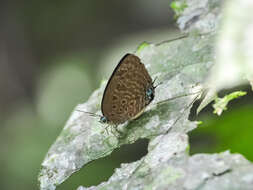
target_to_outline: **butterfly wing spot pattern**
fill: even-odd
[[[145,67],[138,57],[132,54],[126,54],[121,60],[113,72],[108,82],[104,92],[101,107],[102,112],[108,123],[116,125],[123,123],[128,120],[131,120],[136,118],[154,98],[154,91],[155,89],[153,85],[152,80]]]

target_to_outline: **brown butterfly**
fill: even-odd
[[[130,54],[126,54],[120,61],[114,70],[105,88],[101,105],[101,109],[103,116],[100,117],[100,122],[105,123],[113,124],[117,125],[123,123],[128,120],[132,120],[138,118],[144,110],[147,105],[154,99],[155,93],[155,89],[154,82],[150,76],[144,65],[136,55]]]
[[[85,112],[93,116],[100,116],[100,123],[106,123],[116,125],[123,123],[126,121],[135,119],[141,115],[147,105],[154,99],[156,86],[153,86],[154,82],[150,76],[144,65],[136,55],[132,54],[126,54],[120,61],[114,70],[105,88],[102,100],[101,106],[102,116],[93,113]]]

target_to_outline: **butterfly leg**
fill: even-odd
[[[112,134],[117,138],[119,138],[120,134],[118,130],[117,129],[117,125],[113,125],[111,128],[111,125],[108,125],[104,128],[106,129],[102,132],[105,133],[106,133],[108,137],[111,133]]]
[[[123,133],[119,128],[118,130],[118,126],[115,126],[115,129],[118,134],[122,135]]]
[[[117,126],[118,128],[118,125],[114,125],[112,129],[111,133],[117,138],[121,137],[122,132],[118,130]]]
[[[106,129],[102,132],[106,132],[107,135],[109,135],[108,127],[111,125],[108,125],[104,128]]]

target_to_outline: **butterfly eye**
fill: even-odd
[[[146,91],[146,96],[147,100],[152,101],[154,97],[154,89],[152,88],[148,88]]]
[[[100,122],[103,123],[107,123],[107,118],[105,116],[101,116],[100,118]]]
[[[152,90],[153,89],[149,88],[146,93],[147,97],[148,96],[152,95]]]

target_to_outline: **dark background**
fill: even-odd
[[[106,1],[93,0],[59,1],[13,1],[1,0],[0,5],[0,156],[0,189],[14,189],[25,190],[38,188],[37,176],[39,172],[40,165],[48,149],[60,132],[74,107],[79,103],[85,102],[94,89],[98,88],[101,80],[108,78],[113,68],[124,54],[135,50],[142,41],[157,42],[180,35],[175,26],[176,26],[170,6],[170,2],[166,0],[150,1],[143,0],[133,1],[120,1],[116,0]],[[248,95],[229,104],[229,110],[219,117],[212,114],[211,107],[206,108],[197,119],[204,122],[199,128],[191,133],[191,152],[217,152],[229,149],[233,152],[239,152],[245,155],[248,159],[253,160],[252,137],[253,131],[252,106],[252,94],[248,86],[243,86],[248,91]],[[95,185],[109,178],[115,167],[119,167],[120,163],[129,162],[137,160],[146,153],[147,140],[139,141],[133,145],[124,146],[110,156],[92,163],[75,174],[58,188],[63,190],[75,189],[80,185]]]

